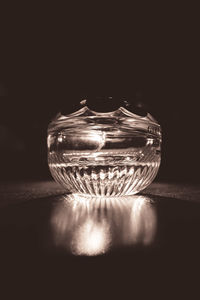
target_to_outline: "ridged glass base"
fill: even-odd
[[[158,171],[160,163],[160,155],[156,153],[154,149],[144,160],[143,162],[139,161],[135,161],[135,156],[130,156],[118,155],[109,159],[109,156],[103,157],[101,154],[97,159],[93,157],[85,158],[82,156],[72,156],[68,157],[64,156],[64,162],[63,159],[63,154],[58,155],[54,153],[49,154],[49,165],[52,175],[56,181],[65,186],[68,191],[75,193],[86,194],[98,196],[111,196],[132,195],[147,187],[154,179]]]

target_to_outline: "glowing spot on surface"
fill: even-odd
[[[156,233],[157,219],[155,208],[150,198],[145,196],[110,197],[91,197],[75,194],[71,194],[64,197],[59,201],[54,209],[51,221],[54,242],[57,247],[63,247],[75,255],[79,255],[94,256],[103,254],[112,248],[130,245],[134,246],[138,244],[146,246],[153,242]]]
[[[79,255],[85,255],[92,256],[102,254],[108,249],[110,241],[109,230],[109,229],[106,222],[102,220],[99,224],[95,222],[91,219],[89,219],[76,231],[74,237],[72,241],[72,250],[74,254]]]

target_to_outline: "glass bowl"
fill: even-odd
[[[114,111],[104,113],[96,112],[86,106],[81,109],[69,115],[64,115],[58,114],[54,120],[49,124],[48,131],[48,162],[51,174],[56,181],[66,188],[67,192],[96,196],[111,196],[132,195],[137,193],[147,187],[153,180],[157,174],[160,165],[161,157],[161,127],[149,113],[144,116],[138,115],[129,111],[125,107],[120,107]]]

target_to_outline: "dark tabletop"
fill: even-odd
[[[43,295],[51,294],[56,297],[62,289],[70,299],[75,299],[78,294],[84,299],[88,297],[106,299],[118,294],[122,300],[130,298],[124,294],[128,291],[131,300],[136,295],[154,295],[161,299],[165,297],[173,300],[172,291],[179,293],[188,291],[190,296],[195,287],[200,289],[200,189],[198,185],[181,184],[153,183],[138,195],[119,198],[88,198],[76,195],[66,195],[62,187],[53,182],[38,182],[4,183],[0,184],[0,240],[1,284],[7,295],[21,291],[28,294],[27,299],[40,292],[41,299],[47,299]]]

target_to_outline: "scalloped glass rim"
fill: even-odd
[[[82,122],[85,120],[97,120],[97,124],[100,118],[102,121],[105,117],[105,120],[116,120],[116,122],[122,122],[117,124],[118,127],[125,125],[131,129],[132,129],[139,124],[144,126],[140,127],[146,127],[150,123],[154,129],[159,133],[161,130],[160,126],[156,120],[149,113],[144,117],[133,113],[123,107],[120,107],[116,110],[109,112],[104,113],[93,111],[86,106],[72,113],[67,115],[63,115],[59,112],[56,116],[50,123],[48,127],[48,131],[54,130],[57,126],[59,127],[63,125],[66,129],[69,125],[70,129],[72,127],[76,128],[79,125],[83,126],[88,124]],[[106,126],[106,121],[103,125]],[[109,121],[107,125],[110,125]]]
[[[121,117],[119,116],[130,117],[136,119],[141,119],[152,122],[158,124],[154,117],[150,114],[148,112],[147,116],[140,116],[131,112],[125,108],[124,107],[120,107],[116,110],[109,112],[97,112],[92,110],[87,106],[84,107],[70,114],[66,115],[62,115],[61,113],[57,114],[56,119],[57,121],[71,118],[78,117],[100,116],[111,117]],[[53,121],[55,120],[54,118]]]

